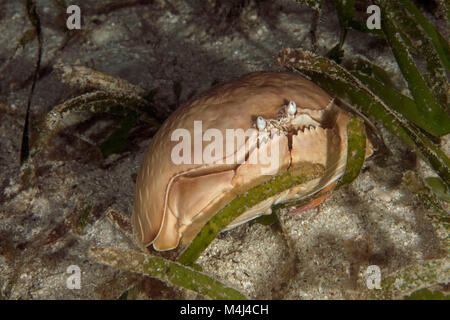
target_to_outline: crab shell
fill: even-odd
[[[276,195],[249,209],[230,224],[231,228],[263,214],[269,214],[273,204],[307,197],[322,190],[344,174],[347,154],[347,123],[351,115],[339,107],[330,95],[312,82],[295,74],[276,72],[256,72],[213,88],[176,110],[165,122],[153,138],[146,153],[137,178],[132,220],[134,231],[139,241],[145,246],[152,244],[157,251],[175,249],[180,243],[187,244],[214,214],[238,195],[267,180],[267,175],[261,173],[263,164],[251,164],[248,160],[250,154],[260,153],[275,143],[279,146],[279,162],[272,174],[278,174],[292,168],[307,174],[313,164],[321,164],[324,169],[323,174],[317,178]],[[238,150],[247,158],[230,162],[200,163],[175,164],[171,158],[172,150],[180,142],[171,140],[172,133],[178,128],[187,129],[194,137],[194,121],[202,121],[202,131],[212,128],[220,130],[225,138],[225,129],[243,129],[255,134],[251,137],[246,138],[244,143],[234,142],[233,153],[224,153],[223,158],[234,157]],[[262,129],[255,125],[259,116],[275,123],[283,116],[283,110],[292,100],[297,107],[296,127],[288,134],[272,135],[263,143],[256,138]],[[194,155],[194,142],[190,153]],[[208,144],[203,141],[202,148]]]

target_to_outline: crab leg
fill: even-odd
[[[330,195],[332,190],[333,190],[337,183],[337,181],[335,181],[328,186],[316,194],[318,195],[322,195],[320,196],[316,198],[316,197],[308,203],[297,208],[289,212],[288,215],[296,215],[305,211],[313,208],[317,206],[327,199]]]

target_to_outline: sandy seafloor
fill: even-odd
[[[132,287],[128,297],[159,299],[195,299],[203,297],[183,289],[176,288],[159,281],[92,262],[86,257],[90,246],[112,246],[126,250],[135,246],[105,218],[105,211],[110,205],[130,216],[134,193],[134,179],[153,131],[142,127],[137,130],[130,150],[101,159],[96,148],[80,141],[69,133],[62,134],[48,152],[35,159],[36,174],[21,173],[18,160],[27,97],[31,83],[36,52],[36,41],[27,42],[23,49],[18,45],[23,33],[31,28],[22,1],[0,1],[0,299],[67,299],[116,298]],[[280,227],[268,227],[253,222],[219,235],[198,261],[206,273],[239,290],[250,298],[267,299],[362,299],[372,297],[366,285],[364,274],[369,265],[379,265],[382,278],[407,268],[415,268],[430,260],[445,261],[447,250],[442,239],[448,236],[442,226],[430,217],[431,212],[407,187],[402,177],[409,170],[420,178],[432,175],[432,171],[395,137],[378,126],[392,154],[384,160],[368,160],[362,174],[350,185],[337,191],[318,208],[296,216],[281,214]],[[56,105],[83,92],[62,82],[53,68],[57,61],[70,65],[82,65],[126,80],[149,92],[157,87],[154,103],[168,113],[190,97],[207,89],[213,84],[223,82],[252,71],[277,70],[276,57],[279,49],[287,46],[313,50],[310,34],[313,11],[292,1],[248,2],[238,15],[229,4],[215,9],[206,1],[137,1],[135,5],[113,6],[114,1],[82,1],[83,28],[68,40],[64,29],[65,15],[55,1],[37,0],[42,25],[43,51],[40,78],[36,86],[32,109],[33,120],[44,114]],[[351,30],[344,47],[347,58],[359,53],[387,70],[397,86],[408,94],[390,50],[382,40]],[[317,33],[316,53],[324,54],[338,42],[338,20],[332,5],[326,2]],[[82,270],[81,290],[71,290],[66,287],[66,268],[77,264]],[[109,124],[97,118],[90,127],[78,128],[94,139],[102,139],[95,127]],[[427,285],[440,286],[449,282],[444,269]],[[179,100],[174,93],[174,87],[182,88]],[[80,216],[84,219],[83,228],[79,227]]]

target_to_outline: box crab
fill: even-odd
[[[139,242],[146,246],[152,245],[158,251],[169,250],[190,242],[210,218],[235,197],[266,181],[269,176],[293,169],[296,174],[308,174],[317,164],[323,169],[318,177],[279,193],[251,207],[228,225],[227,229],[231,228],[264,214],[270,214],[272,205],[307,197],[333,187],[344,173],[347,159],[347,124],[351,116],[349,112],[340,107],[335,99],[317,85],[299,75],[281,72],[259,72],[249,74],[225,84],[215,87],[176,110],[166,121],[153,138],[146,153],[137,178],[132,220],[133,228]],[[206,163],[199,161],[174,163],[172,158],[177,142],[171,139],[173,132],[180,128],[191,134],[196,135],[194,124],[200,120],[204,129],[214,129],[222,138],[229,129],[246,131],[246,139],[239,141],[233,140],[231,149],[221,154],[213,161]],[[266,163],[249,161],[269,153],[276,160],[269,170]],[[188,144],[190,154],[202,149],[206,144],[203,139],[200,143]],[[366,154],[370,153],[370,144],[367,140]]]

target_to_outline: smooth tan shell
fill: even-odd
[[[331,103],[332,97],[322,89],[310,81],[295,74],[276,72],[260,72],[252,73],[222,85],[215,87],[176,110],[164,123],[151,141],[146,153],[137,178],[135,197],[132,219],[134,230],[140,242],[146,246],[152,243],[157,250],[167,250],[177,245],[180,237],[170,235],[171,229],[179,222],[164,215],[164,207],[167,200],[166,194],[172,178],[185,172],[194,170],[197,176],[201,174],[232,171],[237,165],[213,165],[189,164],[173,165],[171,158],[171,150],[178,142],[172,142],[170,138],[173,131],[178,128],[184,128],[192,132],[194,121],[202,120],[203,132],[209,128],[217,128],[223,132],[227,129],[236,129],[241,128],[245,130],[251,127],[258,115],[267,118],[276,118],[281,106],[291,100],[296,102],[298,108],[314,110],[323,110]],[[195,201],[201,201],[201,195],[193,196]],[[227,173],[216,177],[227,179]]]

